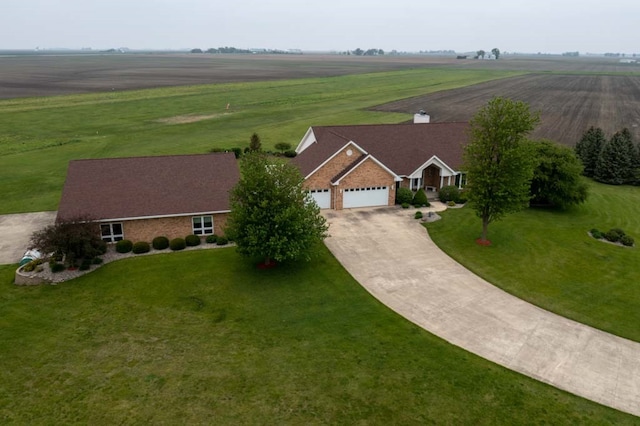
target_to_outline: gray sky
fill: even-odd
[[[66,47],[70,48],[91,47],[95,49],[118,47],[163,49],[230,46],[241,48],[255,48],[319,50],[352,50],[358,47],[405,51],[452,49],[461,52],[498,47],[501,51],[561,53],[567,51],[640,53],[640,0],[511,0],[365,0],[316,0],[309,2],[300,0],[0,0],[0,49],[9,49]]]

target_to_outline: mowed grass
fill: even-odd
[[[0,192],[4,199],[0,206],[0,214],[57,209],[68,163],[71,159],[149,155],[203,153],[213,148],[246,147],[253,131],[261,136],[264,148],[272,149],[277,142],[289,142],[295,147],[309,127],[313,125],[403,122],[413,118],[404,114],[372,112],[364,109],[390,101],[463,86],[518,74],[514,72],[481,70],[416,69],[404,71],[375,73],[337,77],[265,82],[210,85],[40,98],[0,100]],[[165,119],[195,115],[210,117],[200,121],[181,124],[168,124]],[[135,178],[136,170],[131,170],[131,177]]]
[[[261,271],[235,253],[233,248],[158,255],[115,262],[79,279],[59,285],[21,288],[11,285],[13,267],[0,266],[0,419],[3,424],[410,424],[635,424],[638,419],[577,397],[492,364],[444,342],[393,313],[363,290],[324,248],[314,262]]]
[[[612,228],[621,228],[640,244],[640,217],[637,210],[640,203],[640,188],[627,186],[611,186],[590,182],[590,195],[587,203],[564,212],[539,209],[531,209],[511,215],[489,226],[490,247],[481,247],[474,243],[481,233],[481,223],[470,207],[445,211],[441,221],[428,224],[429,233],[436,244],[456,260],[497,286],[525,300],[566,317],[635,341],[640,341],[640,247],[627,248],[592,239],[587,233],[593,228],[606,231]]]

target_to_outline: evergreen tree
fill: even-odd
[[[595,171],[601,151],[606,143],[606,139],[603,130],[592,126],[584,133],[580,141],[576,145],[575,150],[578,157],[582,162],[584,166],[584,175],[590,177],[594,177]]]
[[[594,175],[595,179],[601,182],[610,184],[619,185],[627,183],[631,183],[634,181],[637,158],[636,148],[633,144],[632,137],[630,131],[626,128],[621,131],[616,132],[608,143],[604,147],[598,159]]]
[[[251,135],[249,147],[248,151],[251,152],[257,152],[261,151],[261,140],[258,134],[254,133]]]

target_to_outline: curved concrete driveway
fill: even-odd
[[[588,399],[640,416],[640,344],[603,332],[543,310],[506,293],[470,272],[438,249],[430,239],[425,229],[412,217],[414,212],[395,208],[331,211],[323,212],[330,224],[329,236],[325,244],[355,279],[384,304],[426,330],[460,347],[506,367]]]

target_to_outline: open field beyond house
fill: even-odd
[[[499,61],[456,60],[454,56],[398,55],[387,55],[375,57],[312,54],[304,55],[237,55],[183,54],[93,54],[60,55],[30,54],[16,55],[9,52],[0,52],[0,67],[2,74],[0,81],[0,98],[30,97],[127,90],[173,86],[238,82],[248,82],[319,77],[333,77],[342,75],[424,68],[442,68],[529,72],[560,72],[621,73],[640,72],[640,66],[621,64],[614,58],[566,58],[540,55],[534,56],[503,56]]]
[[[532,135],[533,137],[550,139],[572,147],[590,126],[602,127],[608,137],[625,127],[629,128],[634,136],[634,141],[640,141],[640,75],[590,75],[532,74],[488,82],[462,88],[437,92],[413,98],[406,99],[375,107],[375,111],[398,112],[409,113],[423,109],[430,114],[433,121],[441,122],[454,121],[467,121],[494,96],[499,96],[526,102],[530,105],[532,111],[541,111],[541,123]]]

